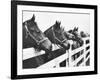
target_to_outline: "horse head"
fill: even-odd
[[[26,47],[30,45],[32,46],[30,47],[34,46],[33,47],[41,50],[50,51],[52,47],[52,43],[51,42],[44,34],[39,28],[36,22],[35,21],[35,16],[34,13],[31,19],[24,22],[23,25],[23,41],[24,43],[23,44],[24,46],[22,47]],[[28,44],[26,45],[24,45],[24,44]]]
[[[72,30],[67,31],[74,36],[71,38],[73,41],[77,41],[80,45],[83,45],[83,41],[81,36],[79,32],[78,34],[78,27],[74,27],[74,29]],[[71,36],[71,35],[70,34],[70,36]]]
[[[63,31],[64,33],[64,30],[61,26],[61,22],[57,21],[56,21],[54,25],[49,28],[49,29],[44,32],[46,36],[50,39],[52,43],[56,44],[60,44],[59,45],[67,50],[70,48],[70,43],[69,45],[68,41],[64,35]]]

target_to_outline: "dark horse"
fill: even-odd
[[[51,42],[44,34],[38,27],[37,23],[35,21],[35,16],[33,13],[33,17],[29,20],[28,20],[23,23],[23,49],[27,48],[32,47],[39,51],[42,50],[44,50],[46,54],[46,57],[44,57],[48,59],[48,56],[52,55],[50,53],[52,49],[52,43]]]
[[[81,31],[80,34],[82,38],[89,37],[91,36],[89,34],[84,32],[85,31]]]
[[[54,44],[58,44],[63,48],[66,50],[68,50],[70,47],[70,43],[69,45],[68,41],[64,35],[63,31],[64,33],[64,31],[62,27],[60,26],[61,22],[57,21],[56,21],[54,25],[53,25],[43,33],[49,38],[49,40]]]
[[[75,27],[73,30],[65,31],[64,33],[65,37],[69,40],[69,43],[71,39],[72,43],[70,43],[71,45],[71,49],[73,50],[83,45],[83,41],[81,36],[79,32],[78,34],[78,28]],[[82,55],[83,51],[82,49],[81,51],[75,54],[71,57],[72,59],[73,60],[74,60],[80,56],[81,53]],[[67,59],[69,60],[69,58]],[[70,61],[68,61],[68,62],[69,62]]]
[[[73,45],[72,45],[72,49],[75,49],[83,45],[83,41],[81,35],[78,33],[78,28],[75,27],[73,30],[69,30],[68,33],[66,33],[66,35],[68,39],[73,40]],[[69,32],[70,34],[68,34]],[[72,36],[70,34],[72,34]],[[70,35],[69,37],[68,35]],[[68,34],[68,35],[67,34]]]

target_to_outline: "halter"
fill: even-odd
[[[53,36],[54,36],[56,40],[62,44],[66,41],[66,39],[62,40],[62,41],[57,38],[54,32],[53,27],[52,28]]]
[[[28,36],[29,34],[30,37],[36,41],[37,45],[41,45],[39,44],[48,39],[46,36],[44,39],[43,39],[39,41],[32,35],[28,29],[27,24],[27,22],[25,22],[25,27],[27,35]]]

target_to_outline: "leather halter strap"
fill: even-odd
[[[39,41],[32,35],[28,29],[27,24],[27,22],[25,22],[25,28],[27,32],[27,37],[29,34],[30,37],[36,41],[37,45],[41,45],[39,44],[48,39],[47,37],[46,37]]]
[[[53,27],[52,28],[53,35],[56,40],[62,44],[66,41],[66,39],[62,40],[62,41],[57,38],[54,32]]]

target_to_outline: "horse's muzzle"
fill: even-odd
[[[41,43],[41,45],[42,49],[46,51],[47,53],[47,51],[51,51],[52,49],[52,44],[50,40],[49,39],[45,39],[47,40],[43,41],[43,43]]]
[[[70,43],[66,43],[68,44],[64,43],[63,46],[66,50],[70,49]]]

